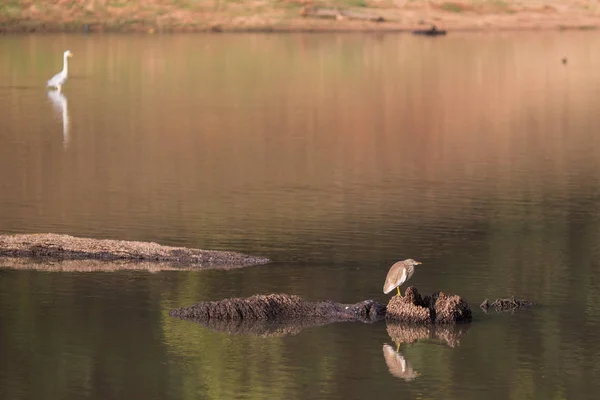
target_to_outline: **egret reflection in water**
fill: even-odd
[[[59,91],[49,90],[47,94],[55,109],[62,116],[63,130],[63,147],[67,148],[69,141],[69,122],[68,105],[66,97]]]

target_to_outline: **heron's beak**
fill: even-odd
[[[71,53],[70,52],[68,56],[69,58],[73,57],[73,54]]]
[[[423,264],[421,263],[423,262],[418,262],[417,260],[416,264],[419,265]]]

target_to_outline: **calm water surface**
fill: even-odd
[[[232,271],[187,271],[56,272],[0,268],[0,398],[5,399],[227,399],[234,398],[341,399],[399,398],[440,399],[594,399],[600,391],[600,207],[600,39],[594,31],[569,33],[455,34],[437,40],[401,35],[0,36],[0,233],[57,232],[89,237],[155,241],[164,244],[233,250],[272,257],[273,264]],[[410,257],[424,261],[411,282],[424,293],[440,290],[459,293],[473,306],[476,319],[454,348],[432,339],[401,345],[400,353],[418,376],[410,379],[387,365],[382,346],[393,343],[385,324],[339,324],[309,328],[291,336],[230,335],[169,317],[168,310],[200,301],[275,292],[293,293],[312,300],[353,302],[368,298],[387,301],[381,290],[387,268],[396,260]],[[476,307],[483,299],[514,295],[535,299],[538,309],[512,315],[485,315]],[[61,68],[63,50],[75,53],[63,96],[45,93],[44,82]]]

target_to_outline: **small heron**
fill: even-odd
[[[47,83],[47,87],[54,87],[60,92],[63,84],[67,81],[68,75],[68,58],[73,56],[71,52],[68,50],[63,53],[63,70],[52,77]]]
[[[399,261],[392,265],[387,275],[383,288],[383,292],[386,294],[390,293],[394,288],[397,288],[398,294],[396,295],[401,296],[400,286],[411,278],[415,271],[415,266],[423,263],[416,261],[413,259],[407,259],[403,261]]]

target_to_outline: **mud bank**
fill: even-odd
[[[19,235],[0,235],[0,257],[19,258],[26,258],[46,262],[50,260],[91,260],[114,261],[140,261],[156,263],[174,263],[199,268],[220,266],[227,268],[264,264],[271,261],[267,258],[248,255],[240,253],[165,246],[150,242],[107,240],[75,237],[67,235],[51,234],[23,234]]]

